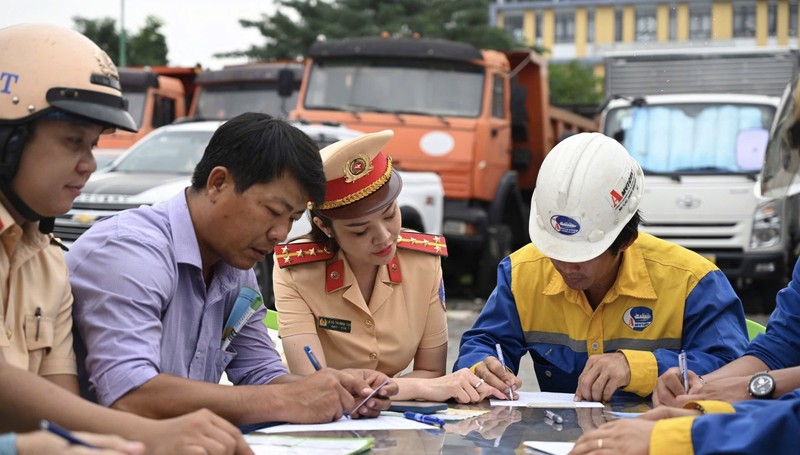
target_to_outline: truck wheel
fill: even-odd
[[[273,255],[268,255],[264,260],[259,262],[254,266],[254,270],[259,287],[266,306],[269,309],[275,309],[273,287],[272,277],[273,265]]]
[[[488,229],[488,237],[487,242],[478,265],[476,285],[477,285],[476,293],[483,298],[488,298],[496,286],[497,274],[497,267],[500,261],[511,253],[512,240],[513,236],[510,227],[504,224],[490,226]]]

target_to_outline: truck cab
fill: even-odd
[[[291,110],[295,106],[303,72],[303,64],[296,62],[271,62],[239,65],[230,65],[218,70],[206,70],[200,73],[195,82],[196,88],[189,114],[190,118],[208,120],[226,120],[245,112],[262,112],[276,117],[287,118]]]
[[[549,102],[546,59],[529,50],[503,52],[479,49],[465,43],[434,39],[404,39],[365,37],[339,40],[317,41],[310,49],[296,109],[290,118],[320,122],[335,122],[365,132],[393,129],[396,137],[385,146],[398,168],[416,172],[434,172],[441,176],[445,191],[444,232],[450,246],[450,257],[443,266],[447,281],[482,297],[488,296],[495,286],[497,264],[511,251],[528,242],[527,227],[530,197],[541,162],[565,123],[562,117],[556,120]],[[584,118],[583,123],[572,131],[596,130],[596,123]]]
[[[783,232],[786,227],[782,203],[776,199],[757,196],[755,189],[779,98],[770,96],[705,93],[623,97],[609,101],[601,115],[601,129],[603,133],[618,140],[641,165],[645,173],[644,195],[640,206],[642,230],[695,251],[716,264],[733,284],[741,288],[754,283],[774,293],[784,285],[792,246]]]
[[[119,130],[107,135],[101,135],[96,148],[96,154],[104,163],[106,158],[114,158],[119,155],[138,140],[157,128],[171,123],[175,120],[186,115],[186,93],[184,85],[179,78],[159,74],[152,69],[146,68],[119,68],[120,83],[125,97],[128,101],[128,110],[138,125],[138,132],[134,133]]]

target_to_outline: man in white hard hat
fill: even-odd
[[[137,127],[121,94],[116,66],[96,44],[75,31],[55,26],[27,24],[0,29],[0,241],[0,299],[2,303],[0,345],[0,432],[34,430],[44,418],[71,429],[118,434],[145,444],[129,444],[120,438],[85,435],[95,445],[113,450],[108,453],[199,453],[252,453],[234,426],[206,410],[168,421],[157,421],[97,406],[77,396],[76,363],[72,345],[72,298],[63,254],[50,235],[53,217],[66,212],[97,165],[91,152],[100,134],[118,128],[134,132]],[[12,434],[0,436],[0,453],[16,448],[21,453],[60,453],[68,448],[68,442],[43,432]]]
[[[498,268],[498,284],[472,328],[464,333],[455,369],[469,367],[489,384],[501,390],[516,389],[523,385],[516,375],[521,357],[530,352],[541,391],[575,393],[575,400],[608,401],[618,389],[645,397],[652,393],[659,375],[677,364],[680,351],[685,351],[689,368],[701,374],[712,371],[741,355],[748,342],[742,305],[722,271],[695,252],[638,231],[638,207],[643,194],[644,176],[641,168],[618,142],[599,133],[581,133],[562,140],[547,156],[540,170],[532,200],[530,232],[532,242],[501,261]],[[497,345],[502,351],[506,369],[498,359]]]

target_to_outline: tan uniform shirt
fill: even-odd
[[[410,364],[419,348],[432,348],[441,346],[447,342],[447,329],[440,257],[426,253],[397,249],[397,269],[391,270],[393,263],[380,268],[369,303],[365,302],[346,259],[341,252],[329,260],[295,265],[287,268],[274,267],[274,290],[281,337],[302,334],[317,334],[324,350],[327,366],[335,368],[364,368],[377,370],[391,376],[400,373]],[[338,268],[330,265],[342,261]],[[331,280],[339,283],[331,287]]]
[[[50,246],[49,237],[38,232],[38,223],[25,223],[23,227],[16,223],[4,206],[0,205],[0,240],[4,248],[0,248],[0,296],[3,311],[0,317],[3,327],[0,337],[0,348],[7,362],[13,365],[40,375],[77,374],[72,334],[72,297],[63,252],[56,246]]]

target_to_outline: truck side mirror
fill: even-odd
[[[757,171],[761,169],[763,162],[768,140],[769,132],[765,129],[759,127],[740,131],[737,136],[736,151],[736,160],[738,167],[744,171]]]
[[[283,98],[286,98],[290,96],[294,90],[294,75],[292,70],[288,68],[284,68],[279,70],[278,75],[278,95]]]

